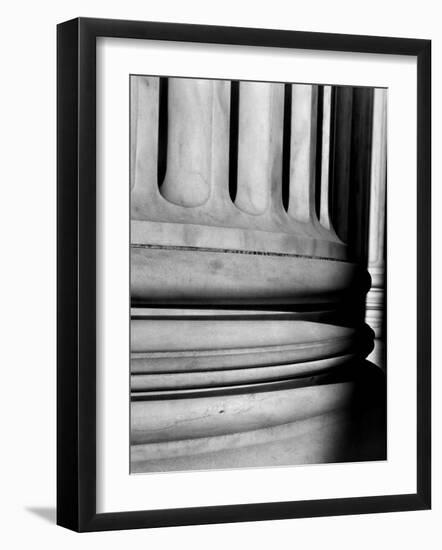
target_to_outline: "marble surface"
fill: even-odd
[[[332,260],[284,255],[259,254],[227,251],[195,250],[190,249],[150,247],[131,247],[131,295],[133,300],[143,303],[216,303],[220,304],[239,303],[316,303],[327,302],[354,287],[361,275],[360,271],[355,264]]]
[[[132,410],[134,441],[131,447],[131,473],[143,472],[255,467],[347,461],[382,460],[386,458],[385,405],[382,397],[385,391],[384,379],[371,368],[358,363],[353,380],[304,386],[292,382],[268,384],[258,392],[256,386],[243,387],[237,394],[193,392],[176,399],[176,393],[170,394],[171,399],[132,402]]]
[[[160,390],[219,387],[298,378],[335,368],[351,361],[360,353],[355,346],[356,333],[355,329],[308,321],[279,319],[276,314],[274,319],[232,318],[220,319],[220,312],[209,317],[195,319],[188,313],[177,318],[173,317],[144,316],[132,317],[131,328],[131,390],[134,397],[140,396],[139,392],[150,392]]]
[[[284,97],[284,84],[278,84],[247,82],[241,82],[239,96],[238,163],[238,177],[235,204],[241,211],[252,215],[263,214],[272,207],[281,210],[282,206],[281,192],[282,184],[282,152]]]
[[[132,400],[131,409],[131,444],[164,441],[180,440],[218,435],[235,432],[241,432],[279,425],[311,417],[344,407],[351,400],[353,388],[351,383],[336,385],[310,385],[298,388],[299,380],[242,386],[238,388],[238,393],[223,391],[188,391],[163,393],[160,400],[156,391],[155,395],[146,394]]]

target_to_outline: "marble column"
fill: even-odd
[[[373,114],[373,125],[370,196],[368,263],[368,268],[371,278],[371,288],[367,295],[366,306],[366,321],[374,331],[375,335],[374,348],[368,359],[381,367],[385,368],[385,330],[384,321],[385,313],[384,309],[385,297],[385,219],[386,197],[387,141],[387,89],[376,89],[374,93]]]
[[[369,454],[361,449],[368,439],[355,439],[373,403],[367,401],[372,371],[364,361],[369,345],[364,327],[353,322],[348,310],[364,304],[362,267],[348,260],[346,244],[335,235],[332,205],[341,190],[348,208],[349,173],[345,162],[334,164],[337,144],[347,149],[338,153],[350,159],[346,131],[336,130],[331,86],[325,86],[318,119],[318,85],[293,85],[289,124],[284,124],[284,84],[241,82],[239,96],[237,193],[233,202],[229,195],[229,153],[230,82],[171,78],[168,85],[168,128],[166,176],[161,186],[157,180],[158,101],[149,80],[134,81],[132,93],[132,122],[131,339],[131,472],[139,472],[257,466],[366,459],[368,455],[383,457],[383,441],[373,444]],[[287,213],[282,206],[282,160],[284,137],[290,146],[289,203]],[[342,112],[352,119],[351,102],[345,93],[345,109],[339,111],[338,124],[349,125]],[[318,121],[322,121],[321,159],[317,159]],[[321,181],[318,199],[317,175]]]

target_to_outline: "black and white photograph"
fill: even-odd
[[[5,4],[2,43],[1,127],[3,131],[2,184],[2,358],[1,549],[21,550],[42,544],[44,550],[151,549],[172,550],[301,549],[341,550],[440,549],[442,516],[442,401],[438,390],[442,385],[442,284],[442,215],[442,154],[442,39],[439,4],[433,0],[401,5],[373,0],[359,8],[353,0],[286,2],[164,0],[157,2],[86,0],[24,2]]]
[[[387,460],[386,230],[388,88],[309,83],[226,80],[135,74],[129,76],[130,98],[130,332],[130,473],[177,472]]]

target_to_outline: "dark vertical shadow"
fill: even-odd
[[[165,177],[167,166],[167,155],[168,133],[168,77],[161,77],[159,84],[159,107],[158,130],[158,186],[161,186]]]
[[[367,268],[368,260],[369,216],[371,173],[371,157],[373,106],[373,88],[355,88],[353,94],[353,108],[350,156],[350,184],[348,219],[348,245],[351,256],[361,265]]]
[[[388,342],[387,326],[388,298],[388,282],[387,275],[388,271],[387,240],[387,219],[388,215],[387,202],[387,196],[388,190],[386,184],[385,212],[384,248],[383,256],[384,262],[384,274],[382,283],[384,290],[384,302],[383,315],[381,321],[380,339],[384,342],[384,345],[382,355],[382,359],[385,370],[385,373],[387,373],[387,352],[386,342]],[[388,164],[388,157],[387,162]],[[387,172],[388,174],[388,167]]]
[[[367,293],[371,286],[371,279],[368,274],[368,249],[370,214],[371,157],[373,105],[373,88],[354,88],[353,94],[350,157],[350,179],[348,211],[348,237],[347,241],[350,258],[358,263],[362,274],[366,274],[369,279],[370,284],[367,289]],[[366,314],[366,291],[360,298],[356,319],[361,325],[365,324]],[[375,334],[370,334],[372,340]]]
[[[232,202],[236,200],[237,189],[238,154],[238,136],[239,114],[239,98],[240,90],[238,81],[231,81],[230,108],[230,124],[229,147],[229,192]]]
[[[373,333],[365,330],[366,304],[366,295],[371,285],[371,279],[367,270],[368,264],[369,214],[370,191],[373,89],[367,88],[356,88],[339,86],[334,89],[332,97],[331,160],[330,170],[331,184],[331,203],[332,223],[338,235],[348,246],[349,259],[357,263],[359,267],[357,275],[349,292],[351,297],[345,317],[345,322],[360,329],[367,339],[367,344],[373,341]]]
[[[284,89],[284,103],[283,126],[283,141],[282,164],[282,199],[283,207],[287,212],[289,203],[290,170],[290,155],[291,133],[291,120],[292,98],[292,84],[285,84]]]
[[[387,396],[386,377],[380,368],[368,361],[362,361],[356,367],[355,390],[350,408],[351,414],[351,420],[347,437],[351,444],[350,454],[353,455],[353,461],[387,460]]]
[[[359,275],[354,284],[354,297],[351,301],[352,326],[358,330],[359,336],[358,348],[364,356],[368,356],[374,346],[374,332],[366,323],[366,294],[371,286],[371,280],[368,270],[371,170],[373,115],[373,88],[343,88],[339,87],[336,91],[335,107],[338,111],[334,116],[335,129],[334,134],[335,165],[334,170],[333,208],[338,227],[346,236],[350,258],[359,265]],[[355,368],[356,386],[351,407],[351,421],[346,439],[352,442],[350,452],[355,461],[370,460],[385,460],[387,456],[387,396],[386,375],[379,367],[367,361],[363,361]]]
[[[348,231],[349,192],[350,184],[350,157],[352,122],[352,111],[353,87],[338,86],[335,90],[334,98],[333,121],[333,148],[330,153],[333,157],[332,168],[330,173],[331,195],[331,207],[332,223],[337,234],[342,241],[347,243]]]

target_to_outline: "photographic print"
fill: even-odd
[[[263,467],[386,459],[385,236],[388,89],[299,83],[238,81],[130,75],[130,193],[131,215],[130,266],[131,271],[130,452],[131,473]]]
[[[76,18],[57,26],[57,524],[81,532],[431,509],[431,40],[136,21]],[[407,269],[400,246],[407,242]]]

